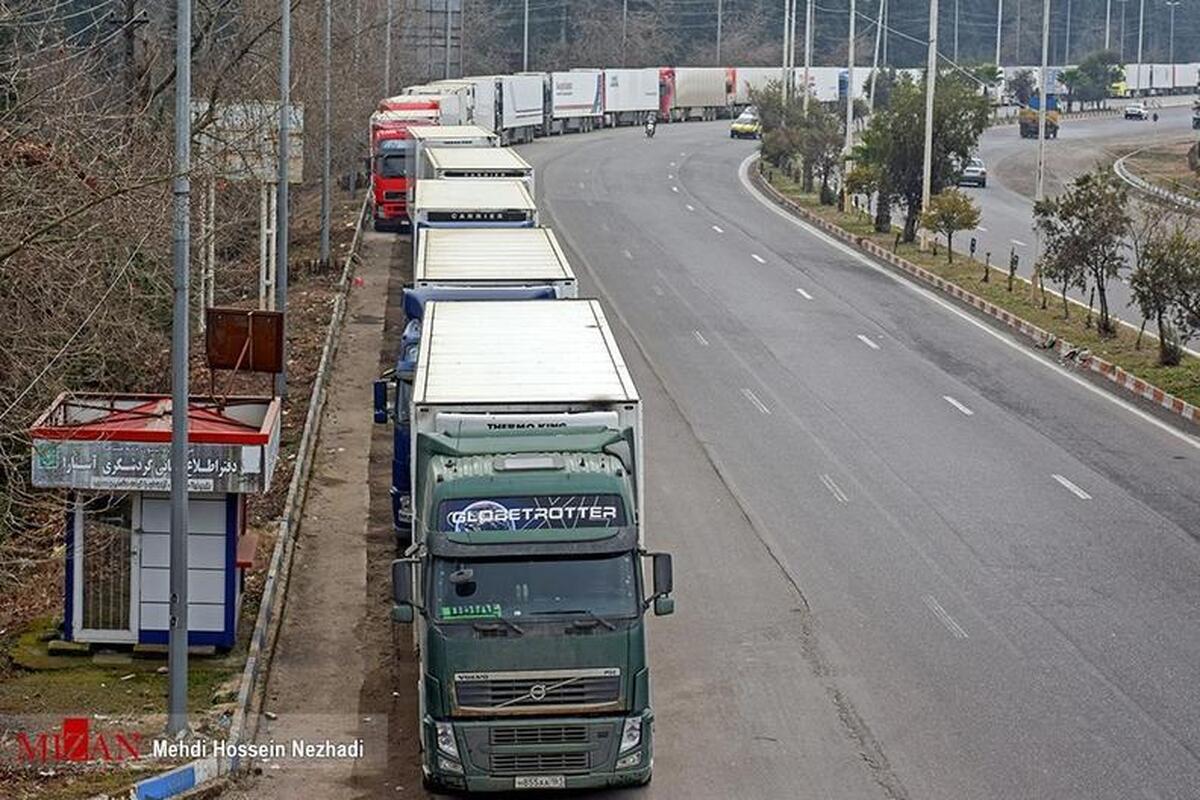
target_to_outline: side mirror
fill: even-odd
[[[412,559],[405,558],[392,560],[392,584],[393,602],[392,617],[394,622],[401,623],[411,623],[415,616],[415,606],[412,595],[413,590]]]
[[[673,614],[675,610],[675,603],[674,598],[663,596],[654,598],[653,608],[655,616],[665,616]],[[411,612],[411,608],[407,609]]]
[[[661,598],[673,592],[673,571],[672,556],[667,553],[653,553],[652,557],[653,563],[653,575],[654,593],[657,598]]]
[[[373,388],[374,414],[374,422],[378,424],[386,423],[388,420],[388,397],[389,381],[381,379],[374,381]]]

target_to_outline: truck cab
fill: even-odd
[[[370,119],[370,149],[369,168],[371,184],[370,204],[373,223],[377,230],[401,231],[409,226],[408,201],[408,162],[412,155],[411,127],[436,124],[439,111],[435,100],[411,99],[407,104],[389,103],[389,109],[375,112]]]
[[[422,767],[427,786],[456,790],[497,792],[639,785],[651,779],[654,718],[646,650],[648,611],[663,615],[673,612],[671,556],[644,550],[643,459],[640,401],[597,301],[566,300],[553,302],[429,302],[410,407],[413,425],[414,543],[393,565],[393,619],[411,625],[421,663],[419,684]],[[555,374],[545,371],[547,361],[563,365]]]

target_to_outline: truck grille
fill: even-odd
[[[455,700],[460,711],[470,713],[544,713],[546,709],[563,710],[568,707],[576,709],[597,710],[619,704],[621,688],[620,670],[615,668],[603,669],[459,674],[455,676]]]
[[[582,725],[552,726],[499,727],[490,729],[490,744],[495,745],[530,745],[553,744],[583,744],[588,742],[588,728]]]
[[[561,774],[575,772],[586,772],[590,767],[590,754],[586,752],[577,753],[533,753],[491,754],[491,773],[498,775],[535,774],[542,773]]]
[[[384,201],[398,201],[406,199],[406,192],[388,191],[384,193]]]

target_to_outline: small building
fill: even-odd
[[[170,507],[172,402],[169,397],[154,395],[61,394],[31,428],[33,485],[68,490],[65,507],[66,559],[64,638],[69,641],[100,644],[164,644],[168,641],[170,545]],[[245,571],[252,565],[256,542],[246,525],[246,495],[268,492],[278,456],[281,418],[279,398],[194,398],[189,402],[188,471],[188,607],[189,645],[231,649],[236,641]]]

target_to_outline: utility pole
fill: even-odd
[[[1111,10],[1112,0],[1106,0],[1105,32],[1104,47],[1106,51],[1110,49],[1111,33]]]
[[[1141,78],[1142,74],[1143,45],[1144,41],[1144,20],[1145,0],[1139,0],[1138,40],[1137,41],[1137,57],[1136,61],[1137,65],[1138,85],[1139,90],[1144,89]]]
[[[279,127],[276,246],[276,309],[283,313],[284,328],[281,369],[275,378],[275,393],[282,398],[287,397],[287,309],[289,222],[289,139],[291,115],[290,110],[290,66],[291,0],[281,0],[280,108]]]
[[[1021,37],[1022,27],[1022,10],[1023,0],[1016,0],[1017,13],[1016,14],[1016,52],[1014,62],[1017,65],[1022,65],[1021,54],[1022,56],[1021,47],[1022,41]]]
[[[1175,76],[1174,37],[1174,30],[1175,10],[1177,6],[1181,4],[1181,0],[1166,0],[1166,5],[1168,6],[1170,14],[1169,35],[1169,61],[1171,65],[1172,83],[1171,88],[1174,89],[1176,85]]]
[[[1003,6],[1003,0],[998,0],[997,13],[996,34],[995,57],[995,63],[998,69],[1001,67],[1001,58]]]
[[[172,386],[171,495],[168,657],[169,686],[167,733],[176,738],[188,731],[187,699],[188,677],[188,456],[189,362],[189,298],[191,126],[191,0],[176,0],[175,175],[173,181],[173,267]]]
[[[1063,66],[1070,65],[1071,26],[1072,6],[1071,0],[1067,0],[1066,15],[1066,23],[1065,36]]]
[[[922,211],[929,207],[931,192],[932,147],[934,112],[934,100],[937,68],[938,0],[930,0],[930,10],[926,97],[922,187]],[[920,247],[923,252],[928,247],[927,234],[922,227]]]
[[[444,41],[444,78],[448,80],[451,76],[451,48],[452,26],[452,0],[445,0]]]
[[[529,0],[524,0],[523,44],[523,71],[528,71],[529,67]]]
[[[1120,60],[1123,65],[1125,61],[1125,53],[1126,31],[1125,23],[1126,19],[1126,5],[1129,0],[1117,0],[1121,4],[1120,47]]]
[[[868,115],[873,113],[877,80],[879,68],[879,62],[882,34],[884,25],[883,18],[886,0],[880,0],[876,22],[876,35],[875,39],[870,89],[868,97]]]
[[[628,20],[628,0],[623,0],[622,9],[622,28],[621,51],[621,63],[623,67],[627,64],[626,55]]]
[[[1035,202],[1041,202],[1044,197],[1046,123],[1050,93],[1048,67],[1050,31],[1050,0],[1043,0],[1042,37],[1042,51],[1039,84],[1038,141]],[[1034,268],[1031,292],[1035,292],[1040,284],[1040,268],[1038,260],[1040,253],[1040,231],[1038,231],[1034,256]]]
[[[960,5],[959,0],[955,0],[954,11],[954,28],[953,51],[953,59],[955,64],[958,65],[959,55],[959,33]]]
[[[328,267],[330,262],[331,210],[331,152],[332,96],[331,77],[332,69],[332,23],[331,0],[324,0],[323,17],[323,45],[324,91],[322,159],[322,188],[320,217],[321,223],[319,261],[323,267]]]
[[[810,75],[812,64],[812,53],[814,18],[814,0],[806,0],[805,38],[804,47],[804,66],[803,79],[804,83],[803,108],[806,118],[808,113],[810,89]]]
[[[883,0],[883,32],[881,63],[886,67],[890,63],[888,59],[889,25],[889,8],[887,0]]]
[[[723,4],[722,0],[717,0],[717,17],[716,40],[716,62],[717,66],[721,66],[722,35],[723,17]]]
[[[855,86],[854,77],[856,14],[856,0],[850,0],[849,15],[847,90],[846,106],[845,135],[843,151],[844,169],[847,175],[851,165],[850,158],[853,145],[853,117]],[[843,207],[848,209],[850,198],[846,180],[843,175]]]
[[[394,0],[386,0],[386,10],[384,56],[383,94],[385,98],[391,96],[391,82],[392,48],[394,13]]]

